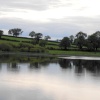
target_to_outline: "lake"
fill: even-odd
[[[0,55],[0,100],[100,100],[100,60],[95,60],[91,59],[86,60],[82,59],[58,58],[46,57],[27,57],[23,56],[5,55]]]

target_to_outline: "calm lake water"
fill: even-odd
[[[81,60],[58,58],[59,59],[55,58],[35,57],[16,56],[4,55],[0,55],[0,100],[100,100],[100,61],[98,60]]]

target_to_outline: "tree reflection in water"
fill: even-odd
[[[74,66],[75,70],[75,73],[81,74],[84,73],[85,70],[90,72],[94,75],[98,75],[96,76],[100,75],[100,61],[96,60],[98,61],[94,60],[74,60],[70,59],[72,60],[66,59],[59,59],[59,64],[62,69],[73,68]]]
[[[30,63],[29,68],[30,69],[39,69],[40,67],[38,62],[34,62],[36,63]]]
[[[60,67],[63,69],[71,68],[72,67],[71,64],[71,60],[67,59],[59,59],[58,64],[59,62]]]
[[[75,73],[78,74],[82,74],[86,72],[86,71],[92,73],[92,75],[100,76],[100,62],[99,60],[95,61],[97,60],[80,60],[64,59],[59,59],[51,57],[35,57],[29,56],[31,57],[27,56],[29,57],[25,56],[21,56],[23,57],[12,55],[0,55],[0,58],[3,58],[1,59],[0,60],[0,69],[2,69],[2,63],[6,63],[7,65],[7,70],[19,72],[20,70],[20,65],[17,63],[27,63],[29,64],[28,69],[32,70],[36,69],[37,70],[41,69],[41,67],[45,67],[43,68],[49,67],[50,64],[56,64],[54,65],[59,64],[59,66],[57,65],[58,67],[60,66],[63,70],[71,69],[74,70]]]
[[[20,66],[16,63],[7,63],[7,70],[12,71],[19,72],[20,70]]]
[[[84,65],[83,67],[84,63],[83,65],[84,61],[82,60],[73,60],[73,64],[75,67],[75,73],[76,73],[80,74],[84,72]]]

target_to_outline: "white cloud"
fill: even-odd
[[[28,33],[29,32],[33,30],[39,32],[44,33],[44,35],[48,34],[49,35],[52,37],[57,38],[61,38],[64,36],[68,36],[72,34],[76,34],[79,31],[83,31],[89,34],[90,34],[98,30],[99,30],[100,23],[99,19],[100,21],[99,15],[100,17],[100,6],[99,8],[100,1],[98,0],[54,0],[13,0],[4,0],[2,1],[0,0],[0,5],[1,3],[0,10],[0,23],[1,21],[0,27],[3,29],[7,30],[11,28],[19,27],[23,29],[24,32],[23,35],[27,35]]]
[[[5,0],[7,1],[3,0],[4,1],[0,0],[1,5],[2,3],[1,8],[5,8],[3,7],[8,8],[13,8],[18,9],[16,8],[25,9],[38,10],[40,10],[38,11],[44,10],[49,8],[49,5],[53,6],[58,4],[56,3],[59,3],[59,0],[54,0],[56,1],[52,0]]]

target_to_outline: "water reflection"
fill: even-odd
[[[74,69],[75,67],[75,73],[80,73],[78,74],[83,73],[84,73],[85,70],[95,74],[96,75],[100,75],[100,61],[96,60],[98,61],[93,60],[89,61],[91,60],[77,60],[63,59],[59,59],[59,64],[61,68],[65,69],[69,68],[72,69],[70,68]]]
[[[78,60],[66,59],[62,59],[43,57],[29,57],[21,56],[23,57],[15,56],[5,55],[0,55],[1,58],[0,61],[0,100],[100,100],[100,61],[92,60],[91,61],[87,60]]]
[[[71,62],[68,58],[67,60],[65,59],[60,59],[58,62],[61,68],[64,69],[71,68]]]
[[[42,68],[40,67],[49,67],[50,64],[59,64],[58,68],[59,66],[64,70],[70,69],[75,70],[73,71],[77,74],[82,74],[88,72],[92,73],[92,75],[99,76],[100,74],[100,61],[98,60],[80,60],[76,59],[78,60],[73,59],[75,60],[71,59],[59,59],[51,57],[50,58],[46,57],[30,57],[22,56],[24,57],[6,55],[0,55],[0,58],[3,58],[1,59],[0,60],[0,70],[2,70],[2,63],[7,63],[7,70],[10,71],[14,71],[19,72],[21,70],[20,67],[20,63],[27,63],[29,64],[28,68],[31,70],[37,69],[37,70]]]
[[[14,62],[10,63],[7,63],[7,69],[8,71],[12,71],[19,72],[20,70],[20,65],[19,67],[18,63]]]
[[[40,66],[38,62],[34,62],[36,63],[30,63],[29,68],[30,70],[35,69],[40,69]]]

